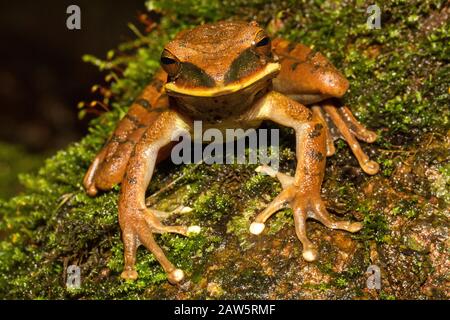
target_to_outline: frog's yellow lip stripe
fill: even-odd
[[[177,86],[175,83],[171,82],[165,84],[165,88],[166,92],[170,93],[174,93],[176,95],[192,96],[201,97],[213,97],[230,94],[239,91],[248,87],[255,83],[268,77],[275,73],[279,72],[281,67],[279,63],[268,63],[263,70],[254,76],[249,78],[244,81],[237,83],[232,83],[228,85],[222,87],[206,88],[185,88]]]

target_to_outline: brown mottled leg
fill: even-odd
[[[373,143],[377,138],[377,134],[374,132],[369,130],[362,125],[354,116],[351,111],[347,106],[344,106],[338,109],[341,113],[344,120],[349,126],[349,127],[352,132],[358,139],[368,143]]]
[[[83,184],[86,190],[87,194],[91,196],[95,196],[96,195],[98,191],[95,185],[95,176],[98,169],[101,164],[104,160],[106,153],[106,148],[102,148],[100,152],[97,155],[91,164],[83,179]]]
[[[97,195],[98,189],[107,190],[119,183],[122,179],[131,153],[148,126],[153,123],[162,111],[167,105],[167,98],[159,86],[153,83],[143,90],[142,94],[132,105],[123,119],[118,124],[113,134],[92,163],[85,176],[83,183],[88,194],[92,196]],[[163,81],[166,73],[160,72],[155,77],[154,81],[159,83]]]
[[[155,230],[144,219],[140,219],[135,226],[134,233],[138,234],[138,239],[139,243],[145,246],[155,257],[161,265],[167,274],[168,279],[170,283],[175,284],[184,279],[184,273],[181,269],[177,269],[167,258],[162,250],[156,242],[152,234]],[[130,240],[123,237],[125,252],[125,265],[124,270],[121,275],[122,278],[129,280],[134,280],[139,276],[134,268],[136,257],[135,239],[131,239],[131,243],[125,241]],[[168,233],[172,231],[164,231]],[[127,254],[131,254],[128,257]]]
[[[364,152],[359,144],[353,135],[345,122],[339,114],[337,110],[334,106],[327,104],[322,106],[330,117],[346,141],[349,145],[351,149],[358,161],[362,169],[368,174],[372,175],[376,174],[379,170],[379,166],[376,162],[371,160]]]
[[[317,252],[314,246],[307,237],[306,230],[306,219],[319,217],[323,221],[332,221],[327,213],[320,196],[320,190],[325,168],[326,133],[324,124],[320,118],[304,106],[276,92],[268,94],[256,103],[254,107],[243,118],[247,120],[271,120],[283,125],[294,128],[296,136],[296,148],[297,164],[295,178],[272,171],[266,166],[261,167],[259,171],[281,178],[283,190],[255,219],[250,228],[250,233],[259,234],[264,230],[264,223],[272,214],[281,209],[289,206],[293,209],[296,231],[297,235],[303,246],[303,256],[306,261],[314,261],[317,257]],[[357,232],[358,228],[348,228],[348,231]],[[339,227],[343,225],[350,222],[339,222]]]
[[[335,148],[333,138],[328,126],[326,126],[326,130],[325,128],[327,138],[326,139],[326,144],[327,156],[332,156],[335,152]],[[311,109],[315,115],[321,119],[323,123],[327,123],[326,122],[325,118],[319,106],[312,106]]]
[[[305,206],[301,203],[296,203],[298,198],[296,198],[293,204],[293,213],[295,226],[296,234],[298,238],[301,242],[303,247],[303,251],[302,254],[304,259],[309,262],[313,261],[317,259],[318,254],[317,250],[311,241],[308,239],[306,229],[306,222],[308,215]]]
[[[122,240],[124,244],[124,269],[121,275],[121,277],[125,279],[134,280],[138,278],[138,274],[134,267],[136,262],[136,253],[138,245],[139,240],[135,234],[132,228],[122,229]]]
[[[281,69],[277,77],[273,80],[274,90],[284,94],[303,104],[310,106],[327,100],[331,98],[340,98],[347,92],[349,85],[348,80],[321,54],[304,45],[290,42],[279,38],[275,38],[272,43],[274,51],[280,59]],[[329,129],[327,133],[327,156],[332,155],[335,150],[333,141],[337,136],[342,135],[349,144],[364,171],[369,174],[375,174],[378,170],[378,164],[368,159],[353,136],[355,136],[360,140],[367,142],[374,142],[376,138],[376,134],[368,130],[358,122],[347,107],[344,107],[339,109],[339,119],[337,122],[333,119],[334,124]],[[328,114],[323,115],[320,109],[314,106],[311,108],[315,114],[330,123]],[[342,132],[336,136],[335,126]]]
[[[119,140],[118,136],[112,136],[116,139],[109,144],[109,150],[107,150],[105,158],[97,170],[95,177],[95,185],[96,189],[105,190],[109,190],[116,184],[120,183],[125,173],[126,167],[132,152],[146,130],[146,126],[142,123],[142,127],[133,129],[135,131],[128,132],[126,136],[123,140]],[[110,152],[113,148],[114,152]]]
[[[145,204],[145,192],[151,179],[159,150],[171,142],[171,138],[180,134],[183,129],[191,129],[187,119],[182,119],[176,112],[169,111],[161,114],[152,126],[148,128],[137,145],[130,159],[125,176],[122,183],[119,201],[119,221],[123,234],[125,261],[124,271],[121,276],[126,279],[137,279],[137,273],[135,269],[136,251],[137,246],[141,244],[153,253],[167,274],[170,283],[177,283],[182,280],[184,276],[183,271],[173,266],[153,238],[153,233],[164,233],[168,232],[186,235],[190,232],[194,233],[199,232],[199,227],[195,226],[188,227],[178,226],[164,226],[157,217],[159,213],[147,208]]]

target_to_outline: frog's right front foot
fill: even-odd
[[[121,277],[127,280],[134,280],[138,278],[138,274],[135,268],[136,258],[136,252],[139,245],[143,245],[152,252],[167,274],[168,279],[171,284],[176,284],[184,279],[184,272],[180,269],[176,268],[167,258],[162,250],[153,237],[153,233],[177,233],[186,236],[192,234],[196,234],[200,232],[200,226],[194,226],[187,227],[183,226],[167,226],[162,224],[157,217],[154,210],[146,208],[141,209],[126,207],[120,209],[119,220],[122,231],[122,235],[124,246],[125,265]]]

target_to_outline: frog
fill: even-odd
[[[376,174],[380,168],[362,149],[358,140],[372,144],[378,135],[360,123],[348,107],[338,103],[349,88],[349,82],[324,55],[302,44],[271,36],[255,21],[222,21],[201,25],[180,32],[164,47],[160,59],[161,68],[155,73],[153,79],[131,105],[89,167],[84,177],[83,184],[88,195],[94,196],[119,184],[118,217],[124,249],[124,265],[121,277],[127,280],[137,280],[136,259],[137,248],[142,245],[152,253],[164,270],[170,283],[176,285],[185,279],[185,271],[173,265],[155,239],[155,234],[172,233],[188,236],[201,232],[201,226],[165,225],[161,219],[168,214],[146,206],[145,196],[157,163],[168,158],[177,138],[186,133],[192,133],[194,121],[202,121],[203,129],[258,128],[264,120],[293,129],[295,136],[296,169],[293,176],[263,165],[256,171],[278,179],[282,190],[251,222],[249,232],[257,236],[264,231],[267,220],[278,211],[289,207],[292,211],[296,234],[302,246],[302,257],[310,263],[318,258],[318,248],[307,238],[306,219],[315,219],[328,228],[355,233],[363,228],[361,221],[343,221],[334,217],[329,213],[321,196],[321,186],[324,178],[326,158],[332,156],[336,150],[334,143],[339,137],[346,141],[363,171],[370,175]]]

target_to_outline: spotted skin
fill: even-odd
[[[168,108],[168,99],[163,90],[163,86],[150,85],[145,89],[141,95],[130,107],[127,114],[118,124],[114,132],[100,152],[93,161],[84,178],[84,185],[89,195],[93,196],[97,194],[99,190],[108,190],[122,181],[131,152],[133,151],[136,144],[144,133],[147,127],[155,121],[163,109]],[[163,70],[156,74],[153,83],[165,83],[167,75]]]
[[[84,185],[88,194],[94,196],[101,190],[108,190],[121,182],[119,201],[119,219],[124,247],[124,269],[121,275],[124,279],[135,280],[138,276],[135,266],[137,248],[142,245],[152,252],[167,274],[169,282],[176,284],[183,280],[185,274],[170,262],[154,239],[153,233],[177,233],[183,235],[199,231],[199,226],[166,226],[158,218],[167,215],[145,205],[145,194],[158,161],[168,156],[176,137],[186,132],[192,133],[193,120],[202,120],[204,129],[250,128],[259,126],[262,121],[267,120],[295,129],[297,166],[293,177],[262,166],[259,171],[270,175],[280,180],[283,190],[255,219],[249,230],[256,235],[263,231],[265,222],[278,210],[289,207],[293,210],[296,233],[302,245],[304,259],[311,262],[318,257],[318,250],[308,238],[306,231],[306,218],[314,218],[330,228],[356,232],[363,226],[360,222],[337,221],[328,213],[320,195],[321,186],[325,170],[326,158],[334,153],[334,140],[342,136],[348,143],[363,169],[372,174],[378,169],[364,153],[354,137],[367,142],[374,142],[376,135],[362,126],[347,107],[337,108],[327,99],[341,97],[348,89],[348,82],[323,55],[302,45],[276,38],[272,43],[256,22],[218,22],[183,31],[167,44],[163,52],[161,62],[163,68],[130,107],[127,114],[118,124],[114,132],[93,161],[84,178]]]

